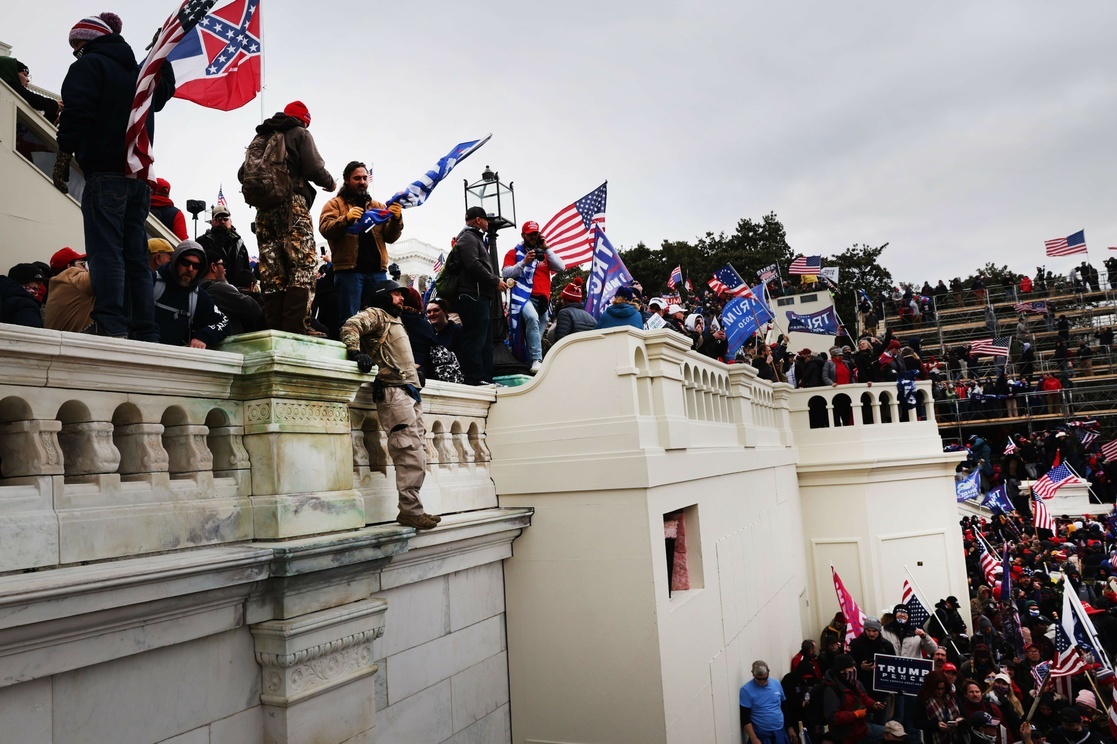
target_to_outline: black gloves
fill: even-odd
[[[366,374],[372,371],[373,366],[373,362],[370,356],[359,351],[354,350],[350,350],[346,353],[349,359],[356,362],[360,372]]]

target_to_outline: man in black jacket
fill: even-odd
[[[68,173],[68,155],[74,153],[87,181],[82,198],[88,268],[95,301],[91,315],[94,333],[116,337],[132,336],[140,340],[159,341],[153,318],[152,284],[147,262],[147,240],[145,223],[150,207],[151,190],[145,181],[126,176],[126,133],[138,79],[138,65],[132,49],[119,34],[123,24],[116,14],[106,13],[81,19],[70,31],[69,42],[78,60],[71,65],[62,86],[63,109],[57,135],[60,154],[54,183],[63,191]],[[160,111],[175,91],[171,64],[162,65],[150,111]],[[147,121],[149,136],[154,136],[152,114]]]
[[[241,237],[232,225],[230,210],[225,206],[218,206],[213,209],[210,223],[211,227],[196,240],[206,251],[208,256],[216,252],[221,257],[224,267],[225,281],[242,292],[249,290],[254,280],[247,250]]]
[[[200,279],[207,271],[207,260],[205,252],[198,243],[189,240],[181,242],[172,255],[172,260],[158,269],[154,286],[155,320],[158,326],[161,343],[203,349],[217,345],[228,335],[228,319],[216,306],[207,292],[199,288]]]
[[[253,297],[245,294],[227,281],[226,267],[223,254],[216,250],[206,248],[205,252],[208,262],[208,269],[197,287],[209,295],[217,307],[228,319],[228,334],[232,335],[263,330],[266,326],[262,305]]]
[[[455,305],[462,322],[462,353],[459,359],[466,384],[477,385],[492,383],[494,373],[492,320],[494,312],[500,312],[499,294],[508,288],[500,277],[495,251],[490,248],[485,237],[488,227],[488,219],[483,207],[469,207],[465,215],[466,226],[457,236],[454,250],[458,252],[462,275]]]

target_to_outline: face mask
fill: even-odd
[[[24,287],[27,292],[39,302],[42,302],[46,292],[46,287],[41,284],[36,284]]]
[[[850,668],[841,672],[842,676],[846,679],[846,681],[852,682],[856,675],[856,668]]]

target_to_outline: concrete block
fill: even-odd
[[[456,631],[504,612],[504,595],[503,564],[498,562],[454,573],[449,576],[450,630]]]
[[[507,704],[457,733],[441,744],[511,744],[510,708]]]
[[[397,742],[411,744],[439,744],[452,735],[451,688],[449,679],[443,681],[392,705],[379,714],[374,739],[378,742]]]
[[[386,657],[433,640],[450,632],[449,597],[447,577],[439,577],[377,593],[376,597],[387,600],[388,606],[385,623],[385,633],[378,646],[379,655]]]
[[[388,682],[388,699],[390,706],[440,681],[448,678],[500,652],[501,638],[501,622],[498,616],[425,644],[389,657]]]
[[[210,726],[210,735],[209,744],[264,744],[264,736],[262,706],[257,705],[227,718],[213,722]]]
[[[0,689],[0,737],[12,742],[47,743],[54,741],[52,730],[52,705],[53,695],[51,679],[47,678],[30,681]]]
[[[263,710],[264,741],[286,744],[314,744],[332,742],[344,742],[363,732],[372,729],[375,722],[374,697],[374,684],[371,676],[366,676],[348,684],[332,688],[301,704],[288,707],[265,706]],[[409,741],[404,738],[387,741]]]
[[[463,730],[509,702],[508,669],[507,653],[499,653],[452,677],[451,682],[453,723],[455,732]]]
[[[247,629],[241,629],[56,675],[54,679],[54,743],[59,744],[150,744],[223,718],[258,704],[260,692],[260,670],[253,658],[253,639]]]

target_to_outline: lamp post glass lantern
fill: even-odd
[[[476,206],[481,206],[489,217],[489,234],[494,235],[499,229],[516,226],[514,183],[503,184],[498,174],[487,165],[479,180],[471,185],[465,180],[465,203],[466,209]]]

